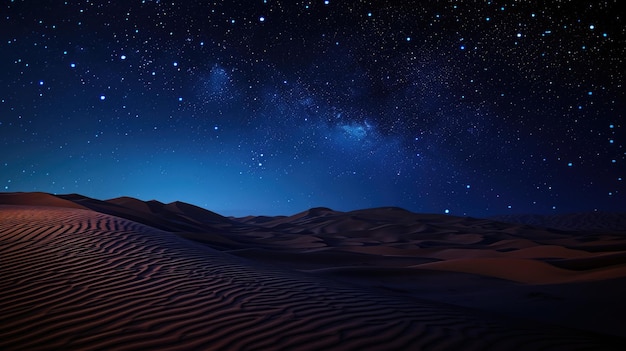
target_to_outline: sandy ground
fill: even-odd
[[[584,231],[551,229],[479,219],[417,214],[394,208],[371,209],[344,213],[318,207],[289,217],[228,218],[182,202],[168,204],[124,198],[101,201],[74,195],[56,196],[40,193],[0,194],[0,349],[130,349],[231,349],[446,350],[604,350],[619,349],[626,341],[624,294],[626,290],[626,232],[606,223],[603,230],[591,230],[587,222]],[[570,223],[580,223],[581,216],[572,215]]]

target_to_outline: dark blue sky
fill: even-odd
[[[102,199],[124,195],[167,202],[181,199],[226,215],[290,214],[318,205],[340,210],[397,205],[414,211],[479,216],[513,213],[557,213],[594,210],[626,211],[625,185],[626,161],[624,113],[625,27],[615,1],[528,3],[511,2],[411,1],[170,1],[3,1],[0,10],[0,182],[1,191],[43,191],[55,193],[77,193]]]

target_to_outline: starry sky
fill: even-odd
[[[547,214],[580,211],[626,211],[626,130],[624,93],[626,26],[616,1],[477,1],[257,0],[241,1],[153,0],[105,1],[3,1],[0,10],[0,191],[42,191],[61,194],[76,193],[102,199],[126,195],[148,200],[189,202],[228,216],[292,214],[317,205],[343,210],[396,205],[413,211],[481,217],[515,213]]]

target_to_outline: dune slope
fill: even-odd
[[[85,210],[58,208],[3,206],[0,212],[1,295],[0,302],[0,348],[5,349],[191,349],[206,348],[241,349],[402,349],[413,348],[436,349],[462,347],[467,350],[488,348],[513,349],[607,347],[605,339],[563,329],[503,320],[444,305],[383,295],[314,277],[256,265],[180,238],[172,234],[116,217]]]
[[[24,194],[0,194],[0,350],[92,349],[135,350],[139,349],[314,350],[412,350],[617,350],[625,341],[620,322],[624,312],[620,302],[626,287],[622,233],[579,232],[574,234],[483,220],[434,215],[419,215],[395,208],[364,210],[345,213],[319,207],[293,216],[229,218],[183,203],[166,204],[123,198],[101,201],[75,195]]]

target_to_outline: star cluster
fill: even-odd
[[[342,210],[381,206],[400,206],[414,211],[480,216],[508,213],[555,213],[596,210],[625,211],[626,141],[624,118],[625,27],[617,1],[555,1],[544,3],[513,1],[266,1],[19,1],[3,1],[0,16],[0,190],[82,194],[103,199],[124,195],[164,201],[183,200],[228,215],[293,213],[317,205]]]

